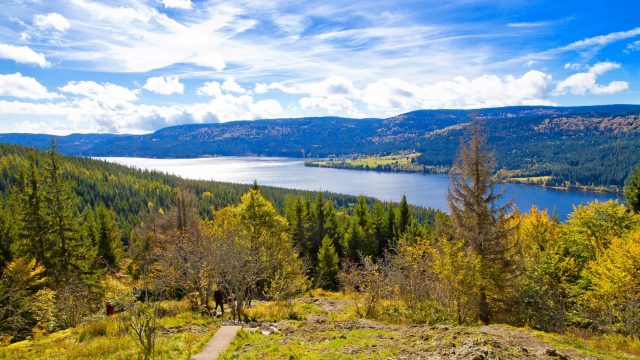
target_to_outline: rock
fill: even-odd
[[[279,331],[276,327],[272,326],[268,329],[273,333],[280,333],[280,329]]]
[[[264,330],[260,332],[264,335],[268,335],[272,334],[268,331]]]
[[[557,352],[557,350],[553,349],[545,349],[545,353],[546,355],[551,357],[555,357],[561,360],[568,360],[568,357],[564,355]]]
[[[528,354],[528,349],[524,347],[520,347],[521,352],[525,354]]]

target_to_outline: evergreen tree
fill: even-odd
[[[343,250],[341,246],[341,239],[342,235],[340,230],[340,226],[336,212],[336,211],[331,200],[327,200],[324,204],[322,209],[324,221],[324,234],[329,237],[336,248],[338,255],[342,257],[344,254]]]
[[[109,268],[117,270],[119,261],[121,259],[123,252],[122,235],[115,221],[115,214],[112,210],[107,209],[105,205],[101,203],[96,212],[97,216],[98,232],[97,246],[98,254],[105,262]]]
[[[322,239],[322,243],[317,256],[318,263],[316,272],[320,278],[323,289],[335,290],[337,289],[338,283],[337,279],[339,268],[338,269],[339,258],[332,240],[327,235]]]
[[[408,205],[406,195],[403,195],[402,199],[399,205],[398,226],[398,236],[401,237],[406,231],[410,223],[410,214]]]
[[[386,208],[387,214],[386,212],[385,231],[385,235],[387,247],[392,248],[396,248],[398,243],[397,227],[396,218],[396,212],[394,207],[392,204],[388,204]]]
[[[55,280],[66,280],[73,274],[85,274],[89,269],[93,257],[91,244],[87,243],[80,235],[80,229],[78,221],[79,217],[77,204],[78,200],[72,190],[70,182],[63,177],[60,156],[57,151],[56,145],[54,141],[45,164],[44,180],[45,190],[44,199],[46,206],[47,231],[53,246],[50,266],[47,270],[52,270]]]
[[[369,219],[369,208],[366,201],[366,197],[364,195],[360,195],[357,200],[357,202],[354,213],[357,222],[361,229],[365,230],[368,229],[370,220]]]
[[[629,175],[624,191],[625,196],[628,205],[631,210],[637,213],[640,213],[640,164],[633,169]]]
[[[44,198],[42,182],[40,178],[40,173],[38,169],[38,161],[36,152],[32,150],[29,154],[28,169],[21,171],[21,178],[18,184],[19,188],[17,192],[17,202],[20,206],[19,223],[19,238],[21,243],[19,246],[19,255],[29,258],[36,259],[37,263],[43,264],[48,272],[51,272],[52,262],[52,246],[48,224],[48,220]]]
[[[357,220],[354,219],[350,221],[348,229],[345,234],[343,248],[346,252],[345,256],[354,261],[359,261],[364,249],[365,235]]]
[[[379,200],[374,204],[373,219],[373,234],[374,242],[376,246],[376,256],[382,256],[385,250],[388,250],[388,241],[385,232],[385,226],[384,209],[382,204]]]
[[[324,201],[322,193],[318,193],[316,200],[315,207],[313,213],[313,221],[311,241],[311,252],[317,254],[320,247],[321,243],[325,236],[325,224]]]
[[[471,129],[471,140],[466,144],[462,144],[459,158],[451,169],[451,185],[447,194],[453,225],[454,237],[464,242],[470,253],[479,258],[481,264],[479,274],[482,281],[476,292],[478,296],[477,319],[488,324],[491,318],[490,297],[499,298],[506,285],[506,279],[511,272],[508,268],[511,263],[508,258],[509,246],[508,242],[509,226],[506,211],[511,206],[511,202],[500,204],[504,192],[496,193],[495,188],[499,180],[492,175],[495,163],[486,145],[486,136],[482,133],[479,123],[474,120]]]
[[[292,220],[289,225],[290,225],[290,230],[292,241],[294,245],[302,255],[308,252],[306,225],[305,213],[303,204],[300,196],[297,196],[293,208],[292,213]]]
[[[13,244],[15,241],[15,232],[13,224],[13,220],[6,208],[0,205],[0,276],[2,271],[6,264],[10,262],[12,258],[12,253],[11,249]]]

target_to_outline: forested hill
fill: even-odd
[[[189,180],[153,171],[145,171],[89,158],[62,156],[61,161],[61,168],[63,176],[73,184],[73,191],[78,198],[78,209],[81,213],[87,208],[96,208],[100,203],[117,213],[117,221],[126,239],[135,225],[139,223],[139,215],[145,212],[150,203],[161,209],[167,208],[174,199],[177,188],[183,188],[195,194],[198,199],[197,207],[203,218],[210,217],[212,210],[238,203],[242,195],[248,191],[251,185],[223,183],[211,181]],[[30,161],[30,149],[20,146],[0,144],[0,259],[4,235],[2,213],[12,213],[12,194],[20,183],[21,176],[25,173]],[[261,186],[262,193],[279,211],[283,211],[286,204],[292,197],[301,196],[316,200],[318,192],[305,191]],[[336,208],[350,212],[358,201],[358,197],[327,192],[322,192],[323,199],[332,201]],[[433,223],[436,211],[408,205],[411,213],[419,223]],[[37,158],[36,162],[42,167],[48,155],[41,150],[32,154]],[[377,201],[372,198],[366,198],[367,203],[372,206]]]
[[[496,149],[498,166],[506,168],[516,175],[524,177],[550,177],[549,182],[554,185],[570,184],[619,187],[623,184],[629,170],[640,158],[640,105],[608,105],[581,107],[511,107],[469,110],[420,110],[385,119],[355,119],[331,117],[245,121],[211,124],[182,125],[162,129],[152,134],[123,136],[105,135],[73,135],[58,138],[60,150],[63,154],[94,156],[127,156],[169,158],[226,155],[247,155],[305,157],[318,157],[381,154],[415,150],[423,155],[417,159],[421,164],[450,166],[455,157],[465,126],[474,114],[485,123],[489,137],[489,143]],[[48,146],[50,136],[29,134],[0,134],[0,142],[39,147]]]

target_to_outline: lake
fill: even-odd
[[[403,195],[407,196],[408,203],[448,211],[446,195],[449,184],[449,175],[431,174],[393,173],[310,167],[304,167],[304,161],[300,159],[257,157],[217,157],[216,158],[172,159],[120,158],[100,158],[111,162],[147,170],[156,170],[189,179],[208,180],[248,184],[257,179],[258,184],[305,190],[326,191],[355,195],[365,195],[388,201],[400,201]],[[556,210],[560,219],[566,219],[574,204],[585,204],[596,199],[602,201],[620,198],[619,194],[559,190],[520,184],[506,184],[506,196],[513,199],[520,210],[528,211],[533,204],[542,209]]]

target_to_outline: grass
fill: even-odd
[[[222,354],[221,359],[371,359],[405,357],[413,358],[431,354],[435,357],[444,357],[473,349],[487,349],[490,358],[508,358],[522,356],[522,348],[527,348],[531,355],[542,354],[548,349],[557,349],[573,355],[582,354],[604,359],[631,359],[640,358],[640,340],[618,335],[600,335],[575,331],[566,334],[546,333],[529,329],[497,324],[489,327],[475,326],[456,326],[429,305],[419,311],[420,319],[410,319],[403,308],[390,303],[381,304],[383,316],[378,321],[360,318],[350,295],[314,290],[309,293],[307,298],[298,300],[293,307],[296,313],[303,312],[302,316],[296,315],[299,320],[290,320],[282,304],[262,303],[251,309],[253,315],[257,321],[273,322],[281,332],[241,331],[228,349]],[[445,325],[415,325],[415,322],[440,323]]]
[[[535,335],[561,349],[574,349],[599,358],[608,360],[627,359],[636,359],[640,358],[640,340],[618,334],[606,334],[602,335],[576,329],[562,334],[541,332],[539,331],[529,330]]]
[[[396,356],[392,347],[377,347],[381,338],[396,337],[396,334],[374,329],[356,329],[342,332],[334,331],[320,331],[307,338],[302,337],[283,343],[283,335],[264,335],[258,332],[241,331],[231,345],[229,349],[222,354],[220,360],[243,359],[308,359],[313,360],[328,359],[353,359],[386,358]]]
[[[399,154],[383,156],[360,156],[351,158],[308,162],[307,164],[311,166],[324,167],[340,168],[364,170],[390,171],[411,172],[439,172],[439,168],[430,167],[419,164],[414,160],[421,154],[417,153],[410,153],[406,154]]]
[[[552,180],[552,176],[536,176],[532,177],[511,177],[506,180],[509,182],[515,183],[532,184],[539,184],[537,185],[545,184],[550,181]]]
[[[299,321],[306,320],[309,314],[319,314],[319,309],[313,304],[296,301],[292,303],[280,302],[265,302],[244,310],[249,319],[253,321],[268,322],[276,322],[282,320],[290,320]]]
[[[9,345],[0,349],[0,359],[108,359],[113,360],[138,358],[138,349],[136,344],[130,336],[123,333],[117,317],[110,317],[95,320],[83,325]],[[161,316],[158,321],[162,328],[158,334],[156,352],[156,359],[189,359],[191,355],[200,351],[218,328],[219,323],[210,318],[188,310],[188,304],[180,302],[164,302],[160,304]]]

